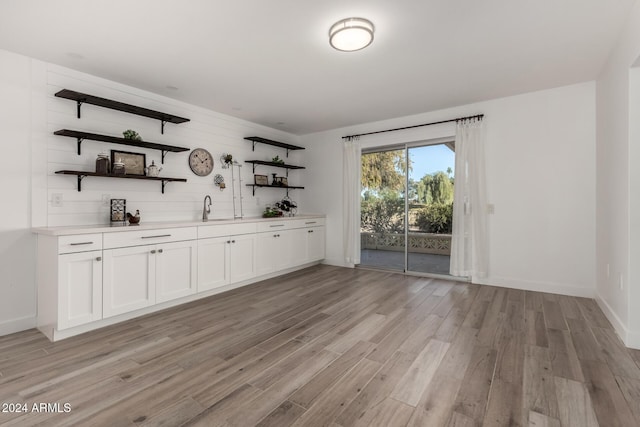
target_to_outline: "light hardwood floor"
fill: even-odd
[[[70,403],[70,413],[0,413],[0,425],[175,426],[455,426],[640,426],[640,353],[625,348],[593,300],[405,276],[391,273],[318,266],[52,344],[36,330],[0,337],[0,402],[26,405],[31,412],[34,403]]]

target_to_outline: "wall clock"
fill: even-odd
[[[189,165],[193,173],[199,176],[207,176],[212,172],[214,165],[213,157],[208,151],[202,148],[197,148],[192,150],[189,156]]]

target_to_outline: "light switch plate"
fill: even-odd
[[[53,193],[52,196],[52,206],[55,207],[62,207],[63,205],[63,197],[62,193]]]

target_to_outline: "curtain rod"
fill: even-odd
[[[477,115],[469,116],[446,120],[416,125],[397,128],[378,131],[370,132],[366,133],[343,136],[342,139],[351,140],[364,136],[382,133],[397,131],[415,128],[440,124],[452,122],[457,122],[466,120],[477,119],[482,120],[485,114],[479,114]]]

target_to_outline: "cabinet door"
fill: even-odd
[[[256,252],[256,274],[259,275],[267,274],[276,270],[277,258],[277,252],[279,245],[279,236],[283,232],[266,232],[266,233],[257,233]]]
[[[308,229],[307,230],[307,259],[309,262],[321,260],[325,258],[325,227],[313,227]]]
[[[230,283],[230,275],[228,257],[228,253],[231,239],[228,237],[220,237],[216,238],[202,239],[198,241],[198,284],[197,288],[199,293],[200,292],[216,288]]]
[[[112,249],[103,251],[104,264],[103,269],[103,317],[105,318],[147,307],[155,304],[156,246],[154,245]]]
[[[285,269],[292,266],[292,248],[293,234],[295,230],[284,230],[275,232],[258,233],[257,242],[256,265],[257,275],[265,274]]]
[[[255,233],[245,235],[233,236],[230,238],[229,253],[229,260],[230,282],[234,283],[252,278],[256,276],[256,247],[257,241]]]
[[[196,278],[197,274],[197,240],[176,242],[157,245],[156,260],[156,302],[160,303],[196,293],[197,282]]]
[[[80,325],[102,319],[102,251],[91,251],[58,256],[58,308],[58,330]]]
[[[291,266],[297,266],[306,263],[308,260],[308,231],[305,227],[301,229],[297,229],[291,230],[290,248]]]

